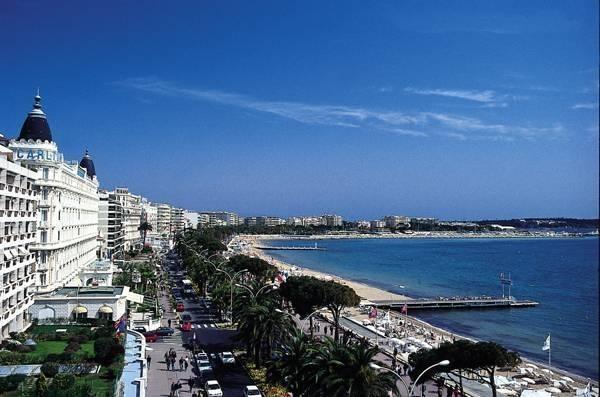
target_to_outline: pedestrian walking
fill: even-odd
[[[194,385],[194,381],[193,377],[190,377],[188,381],[189,389],[190,393],[191,392]]]
[[[150,355],[148,355],[147,358],[147,366],[149,370],[151,363],[152,359]]]
[[[191,397],[198,397],[197,393],[195,392],[193,392]]]
[[[184,361],[184,370],[187,372],[189,365],[188,361],[186,361],[188,360]]]
[[[168,326],[170,329],[171,325],[171,321],[173,320],[169,319],[168,320]]]
[[[169,358],[165,360],[167,368],[167,371],[171,370],[170,369],[170,358]]]
[[[176,363],[176,359],[173,357],[171,357],[171,370],[173,371],[177,370],[175,368]]]
[[[179,360],[179,365],[180,371],[183,371],[184,364],[184,360],[182,356]]]

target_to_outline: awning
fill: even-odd
[[[144,296],[143,295],[132,292],[128,292],[127,296],[127,300],[135,303],[142,304],[144,300]]]
[[[20,254],[21,255],[25,255],[23,256],[29,255],[29,253],[24,247],[20,246],[19,248],[18,246],[18,250]]]
[[[17,257],[19,254],[18,255],[18,250],[15,248],[11,249],[10,251],[13,256],[13,257]]]
[[[6,260],[12,260],[13,256],[13,254],[9,251],[11,250],[6,250],[5,252],[4,250],[4,255]]]
[[[101,313],[109,314],[113,313],[113,309],[109,306],[107,305],[103,305],[105,306],[101,306],[98,311]]]
[[[77,306],[76,306],[73,311],[74,312],[77,314],[87,313],[88,312],[87,308],[81,305]]]

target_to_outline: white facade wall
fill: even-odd
[[[36,173],[12,161],[12,150],[0,145],[0,341],[12,332],[22,332],[29,324],[28,309],[33,303],[35,276],[35,254],[29,249],[36,242],[37,204],[39,199],[34,188]]]
[[[170,234],[171,224],[171,206],[167,204],[157,204],[157,223],[158,227],[157,230],[159,235],[163,235],[167,236]]]
[[[36,284],[38,293],[44,293],[77,281],[77,275],[80,269],[94,261],[98,245],[98,214],[99,208],[98,183],[97,177],[89,178],[85,170],[76,163],[67,163],[63,161],[55,142],[26,141],[22,140],[18,141],[12,140],[9,145],[15,154],[15,158],[31,168],[37,170],[37,177],[35,187],[39,194],[38,227],[38,239],[31,249],[37,252],[38,259]],[[22,155],[26,152],[45,152],[45,156],[31,159]]]
[[[197,212],[184,210],[184,217],[186,225],[186,228],[191,228],[196,229],[200,220],[199,214]]]
[[[116,188],[114,192],[115,196],[123,208],[123,218],[124,240],[124,250],[127,251],[141,249],[142,241],[141,234],[139,228],[142,218],[141,196],[132,194],[127,188]]]

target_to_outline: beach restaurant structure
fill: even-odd
[[[102,286],[98,287],[64,287],[50,293],[36,296],[35,302],[31,307],[29,311],[33,319],[37,319],[41,322],[59,319],[92,318],[116,321],[119,318],[126,313],[127,304],[126,303],[127,299],[135,299],[127,286]]]

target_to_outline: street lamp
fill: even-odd
[[[233,295],[233,280],[238,276],[246,272],[248,272],[248,269],[244,269],[237,272],[232,276],[227,272],[221,269],[215,267],[215,270],[224,274],[229,278],[230,284],[230,323],[233,324],[233,313],[232,309]]]
[[[238,287],[244,288],[245,289],[250,292],[250,293],[254,299],[259,295],[261,291],[268,287],[272,287],[276,285],[275,283],[271,283],[267,284],[262,287],[255,293],[248,287],[247,286],[242,284],[236,283],[235,285]]]
[[[306,325],[306,322],[315,314],[328,308],[324,307],[316,310],[310,314],[303,320],[301,320],[301,324],[300,329],[301,333],[305,333],[303,331]],[[294,319],[295,321],[295,317],[290,313],[276,308],[275,310],[276,312],[288,315]]]
[[[418,382],[418,381],[422,376],[424,374],[429,370],[437,366],[447,366],[451,363],[450,362],[449,360],[444,360],[440,362],[432,365],[424,370],[416,379],[412,387],[409,392],[409,397],[413,394],[412,393]]]
[[[390,372],[396,376],[401,382],[409,393],[408,396],[410,397],[410,392],[409,387],[404,380],[397,372],[385,367],[380,366],[373,362],[371,362],[370,364],[369,362],[369,367],[375,370],[384,370]]]

